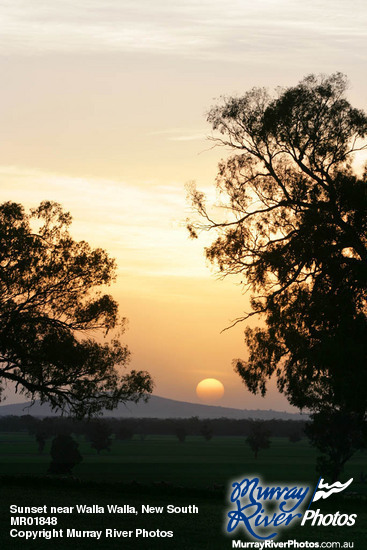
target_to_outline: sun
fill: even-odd
[[[224,391],[224,387],[222,383],[218,380],[213,378],[206,378],[199,382],[196,388],[196,393],[199,398],[203,401],[208,402],[214,402],[218,401],[223,397]]]

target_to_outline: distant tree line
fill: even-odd
[[[270,448],[270,436],[281,437],[287,437],[289,441],[295,443],[304,437],[307,429],[305,421],[281,420],[270,420],[266,421],[249,419],[237,420],[225,418],[209,419],[200,419],[196,417],[180,419],[160,419],[148,418],[138,419],[94,418],[86,420],[73,417],[51,417],[41,418],[25,415],[23,416],[8,416],[0,417],[0,432],[6,433],[17,432],[27,432],[34,437],[40,455],[44,452],[47,441],[50,440],[50,450],[51,460],[48,471],[52,474],[68,475],[72,473],[73,468],[83,460],[79,447],[78,439],[82,436],[99,455],[101,451],[110,451],[112,443],[117,440],[124,441],[129,440],[136,436],[143,441],[146,437],[151,435],[176,436],[180,443],[185,443],[187,436],[198,436],[209,442],[215,436],[231,436],[244,437],[257,460],[259,451]]]
[[[84,436],[91,442],[93,438],[93,433],[99,432],[101,436],[110,438],[114,435],[116,439],[123,440],[131,439],[135,435],[142,439],[150,435],[174,435],[183,437],[192,435],[201,436],[208,440],[216,436],[249,436],[252,432],[253,427],[256,422],[261,422],[265,430],[275,437],[292,437],[299,433],[303,438],[307,421],[275,419],[271,420],[235,419],[222,418],[210,419],[200,419],[196,417],[178,419],[170,418],[166,419],[152,418],[132,418],[124,419],[110,418],[86,420],[79,420],[71,418],[55,417],[39,418],[28,415],[22,416],[8,416],[0,417],[0,432],[15,432],[26,431],[35,436],[37,440],[53,437],[62,433],[73,434],[77,436]]]

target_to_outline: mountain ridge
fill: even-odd
[[[281,411],[257,409],[241,409],[211,405],[200,404],[174,400],[160,396],[152,395],[147,403],[141,402],[136,404],[131,402],[121,403],[117,408],[112,411],[105,411],[102,415],[106,417],[125,418],[186,418],[196,416],[200,418],[212,418],[255,419],[268,420],[272,419],[295,420],[307,419],[308,415],[304,414]],[[42,417],[49,416],[60,416],[60,412],[53,412],[48,404],[41,405],[38,400],[32,405],[28,402],[16,404],[4,405],[0,405],[0,416],[14,415],[15,416],[29,415]]]

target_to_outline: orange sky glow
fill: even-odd
[[[118,280],[110,290],[130,324],[124,338],[132,352],[132,367],[149,370],[156,382],[155,394],[170,398],[199,403],[195,387],[203,378],[219,378],[226,389],[219,405],[253,409],[294,410],[272,383],[265,399],[250,394],[232,370],[232,359],[247,356],[243,341],[243,325],[220,332],[248,309],[248,296],[243,295],[237,280],[219,280],[204,258],[203,247],[209,242],[207,236],[191,242],[184,224],[191,212],[184,185],[193,180],[214,199],[213,184],[219,159],[228,152],[211,148],[205,114],[221,95],[238,94],[255,86],[275,87],[296,84],[306,73],[346,72],[350,81],[349,100],[357,107],[366,108],[366,9],[361,0],[354,2],[352,10],[344,1],[296,3],[286,0],[253,2],[240,0],[228,4],[214,0],[205,0],[201,3],[155,0],[148,2],[86,0],[77,3],[61,0],[45,3],[15,0],[2,3],[0,66],[4,76],[1,94],[0,201],[12,200],[33,208],[43,200],[59,201],[73,215],[72,237],[106,249],[118,262]],[[8,391],[7,404],[18,398]]]

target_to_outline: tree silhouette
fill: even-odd
[[[180,443],[184,443],[186,439],[187,435],[187,431],[184,425],[180,424],[177,424],[174,428],[174,432]]]
[[[188,228],[194,238],[201,229],[217,232],[217,237],[206,250],[207,257],[223,275],[240,275],[245,287],[252,291],[251,311],[233,322],[239,322],[260,314],[264,318],[265,328],[245,329],[245,340],[250,352],[247,360],[236,359],[233,366],[251,392],[265,395],[267,380],[275,373],[279,390],[286,394],[291,404],[312,411],[314,415],[336,411],[353,415],[354,422],[365,423],[367,403],[367,347],[366,290],[367,286],[366,195],[367,171],[361,175],[353,169],[353,153],[366,149],[361,140],[367,133],[367,117],[363,112],[352,107],[345,98],[347,82],[344,76],[338,73],[327,77],[308,76],[296,86],[278,91],[277,97],[271,97],[264,89],[253,89],[241,97],[225,99],[223,104],[210,109],[208,120],[221,137],[213,137],[216,143],[229,147],[237,153],[220,163],[217,184],[223,200],[219,213],[207,207],[204,194],[192,187],[191,198],[202,219],[198,222],[190,222]]]
[[[88,423],[86,432],[87,438],[91,442],[91,447],[95,449],[99,455],[101,450],[106,450],[110,451],[111,443],[112,445],[111,434],[111,429],[109,425],[104,421],[99,420],[95,420]]]
[[[49,436],[45,431],[40,428],[40,429],[37,430],[35,434],[35,437],[38,447],[39,454],[42,454],[46,444],[47,439]]]
[[[49,469],[49,473],[56,474],[71,474],[73,468],[82,461],[82,457],[78,449],[78,444],[69,434],[58,434],[52,442],[50,454],[52,458]]]
[[[258,452],[262,449],[266,449],[270,447],[270,432],[262,421],[253,421],[251,426],[249,435],[246,439],[246,441],[251,448],[254,454],[255,459],[259,458],[258,457]]]
[[[317,468],[323,477],[329,477],[332,481],[336,481],[343,469],[345,464],[353,455],[357,451],[364,448],[366,444],[367,428],[366,423],[361,422],[359,416],[352,412],[348,412],[344,410],[324,410],[313,416],[313,422],[306,426],[306,433],[314,445],[321,450],[322,455],[318,457]]]
[[[205,440],[209,441],[212,439],[213,435],[213,431],[211,427],[208,423],[203,423],[200,429],[200,433],[203,437]]]
[[[75,242],[67,231],[72,219],[57,203],[45,202],[27,214],[21,205],[9,202],[0,205],[0,374],[2,382],[11,381],[15,383],[16,390],[31,398],[49,402],[54,409],[62,409],[79,416],[96,414],[103,408],[112,409],[121,401],[129,400],[137,401],[152,391],[152,380],[147,372],[134,370],[121,374],[121,369],[126,368],[129,360],[129,350],[118,341],[118,331],[123,332],[125,320],[118,317],[118,306],[111,296],[102,293],[99,288],[110,284],[115,279],[115,262],[102,249],[93,249],[85,242]],[[113,330],[115,337],[102,343],[93,337],[103,332],[105,339]]]

